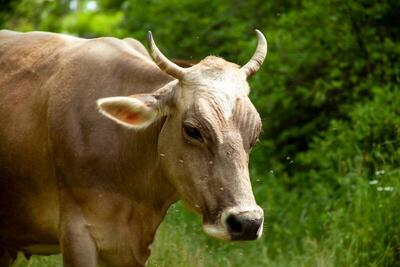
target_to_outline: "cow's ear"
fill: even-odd
[[[121,97],[123,96],[102,98],[97,100],[97,106],[102,114],[118,123],[130,128],[137,129],[145,128],[166,113],[163,110],[160,106],[159,100],[157,96],[149,94],[141,94],[127,97]]]

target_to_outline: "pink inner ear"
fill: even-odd
[[[141,124],[145,122],[142,116],[141,117],[139,113],[126,112],[125,119],[126,122],[130,124]]]
[[[141,113],[142,112],[136,112],[126,108],[121,108],[117,110],[116,110],[114,114],[115,117],[128,124],[135,125],[143,124],[145,121],[145,119]]]

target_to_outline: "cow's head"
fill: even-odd
[[[250,151],[257,141],[261,128],[261,121],[258,113],[248,98],[249,90],[247,79],[258,70],[265,58],[267,50],[267,43],[261,31],[256,31],[258,38],[257,50],[249,62],[242,67],[213,56],[207,57],[199,63],[189,68],[181,68],[166,58],[155,45],[151,33],[147,35],[152,58],[159,68],[177,79],[151,94],[143,94],[126,97],[114,97],[99,99],[98,104],[101,112],[122,125],[138,130],[145,128],[161,117],[167,117],[159,136],[158,145],[159,160],[166,175],[188,206],[202,215],[205,232],[212,236],[227,240],[252,240],[261,236],[263,225],[263,211],[255,202],[249,177],[248,164]]]

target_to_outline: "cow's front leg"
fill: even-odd
[[[60,240],[61,246],[61,250],[63,255],[63,259],[64,267],[96,267],[97,265],[98,252],[97,251],[96,244],[89,232],[86,222],[82,216],[74,214],[64,214],[61,226],[61,236]]]

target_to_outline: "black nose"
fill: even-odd
[[[227,217],[226,222],[232,240],[253,240],[259,237],[258,233],[263,221],[263,217],[254,216],[250,216],[245,213],[243,214],[232,214]]]

